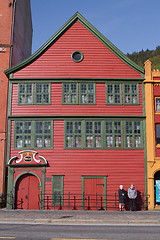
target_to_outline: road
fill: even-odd
[[[69,239],[95,239],[118,240],[151,240],[160,238],[160,226],[153,225],[149,226],[149,225],[144,226],[138,225],[134,226],[126,225],[64,225],[42,224],[29,224],[1,223],[0,226],[0,239],[7,239],[26,240],[24,239],[31,240],[42,240]]]

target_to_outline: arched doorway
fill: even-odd
[[[157,171],[154,176],[154,192],[155,206],[160,206],[160,171]]]
[[[15,208],[18,209],[40,209],[40,184],[39,180],[35,175],[31,174],[23,174],[23,175],[19,177],[16,183],[15,188]]]

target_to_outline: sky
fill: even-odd
[[[156,47],[160,45],[160,0],[30,0],[31,4],[33,31],[32,53],[39,49],[44,43],[68,21],[77,11],[85,18],[99,31],[120,50],[124,53],[130,53],[137,52],[148,49],[151,50],[156,49]]]

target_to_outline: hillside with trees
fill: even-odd
[[[140,66],[142,67],[144,66],[144,62],[148,59],[152,62],[152,69],[159,69],[160,71],[160,46],[157,46],[155,50],[149,50],[147,49],[146,51],[134,52],[131,54],[127,53],[127,57],[129,57],[129,58]]]

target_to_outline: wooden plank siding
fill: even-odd
[[[14,73],[14,78],[73,78],[77,77],[82,78],[141,78],[141,74],[136,71],[130,67],[121,60],[114,54],[102,43],[78,21],[77,21],[42,55],[35,61],[26,67]],[[79,63],[75,63],[71,58],[72,53],[77,50],[82,52],[84,55],[83,61]]]
[[[54,123],[54,145],[53,149],[47,150],[37,150],[39,155],[45,157],[49,164],[49,167],[46,167],[46,178],[50,178],[54,175],[64,175],[64,194],[68,194],[68,192],[75,194],[81,194],[81,176],[88,175],[98,175],[107,176],[107,194],[110,195],[117,193],[118,188],[120,184],[124,184],[124,188],[126,191],[132,182],[134,183],[138,191],[145,192],[144,169],[144,149],[134,150],[125,150],[121,149],[113,150],[91,150],[93,149],[86,150],[82,150],[78,149],[74,150],[68,150],[64,149],[64,122],[56,120]],[[13,145],[14,123],[12,120],[11,137],[11,156],[19,156],[18,152],[21,150],[14,150]],[[45,186],[45,193],[52,193],[52,182],[47,182]]]
[[[143,78],[143,69],[139,70],[119,53],[112,49],[111,45],[105,46],[106,42],[101,41],[86,28],[77,19],[72,25],[63,32],[53,44],[49,46],[43,51],[24,66],[20,66],[16,72],[13,71],[13,77],[10,81],[12,84],[12,95],[9,118],[11,121],[11,136],[8,145],[10,149],[10,159],[14,156],[19,156],[19,152],[25,149],[14,149],[14,120],[24,121],[29,118],[35,120],[45,120],[48,115],[52,121],[53,118],[53,149],[30,149],[38,152],[38,156],[42,156],[47,160],[48,164],[43,172],[46,179],[44,188],[46,194],[52,194],[53,181],[52,175],[64,175],[64,194],[77,194],[81,195],[83,187],[84,176],[93,176],[94,179],[99,175],[102,182],[107,175],[107,185],[106,190],[107,195],[114,195],[118,190],[120,184],[124,184],[124,189],[127,190],[131,183],[135,184],[137,190],[141,193],[145,193],[145,118],[143,88],[142,84]],[[90,117],[90,119],[106,120],[112,116],[117,120],[122,118],[130,120],[132,117],[143,122],[142,132],[142,148],[136,149],[64,149],[64,122],[66,119],[71,120],[78,118],[84,120]],[[85,83],[90,82],[96,84],[96,104],[92,105],[80,105],[82,104],[72,105],[62,104],[62,83],[67,82],[67,78],[69,82],[76,82]],[[18,83],[27,83],[27,81],[34,84],[40,82],[46,83],[51,82],[51,104],[39,105],[18,105]],[[130,83],[139,84],[139,104],[106,105],[106,87],[105,83]],[[83,52],[84,58],[81,62],[74,62],[70,55],[76,51]],[[124,122],[122,135],[125,137]],[[29,171],[29,167],[24,168],[24,172]],[[122,85],[122,103],[123,101],[123,85]],[[81,140],[85,143],[85,135]],[[83,131],[85,131],[84,124],[83,125]],[[134,89],[134,85],[130,87]]]
[[[105,83],[96,83],[96,105],[62,105],[62,83],[52,83],[51,86],[51,105],[19,105],[18,107],[18,84],[13,84],[12,105],[12,115],[60,115],[58,116],[67,115],[94,115],[98,116],[103,115],[143,115],[143,109],[142,104],[143,106],[142,95],[142,84],[139,84],[139,96],[140,104],[138,105],[106,105],[106,92]]]

